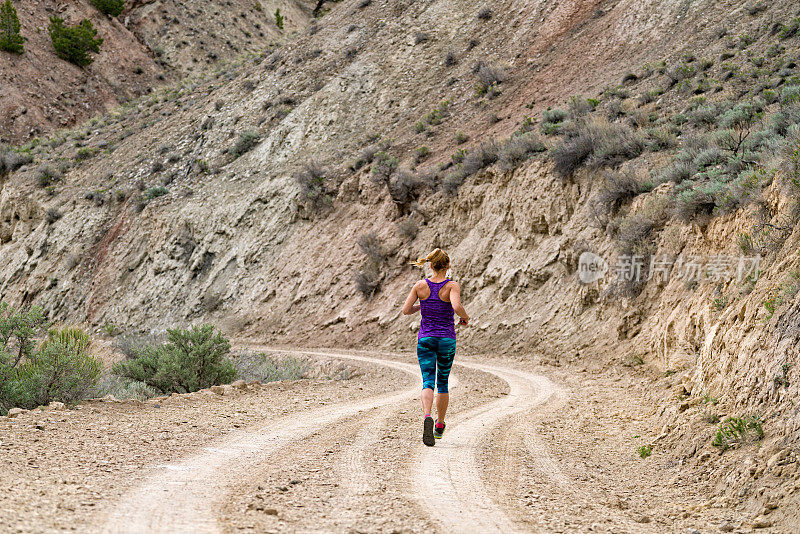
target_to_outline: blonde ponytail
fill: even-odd
[[[431,267],[436,271],[441,271],[447,268],[450,262],[448,254],[439,248],[435,248],[427,257],[421,257],[416,261],[411,264],[420,267],[424,267],[426,263],[431,263]]]

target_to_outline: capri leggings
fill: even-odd
[[[448,393],[448,379],[453,362],[456,349],[456,340],[451,338],[435,337],[423,337],[418,340],[417,353],[423,381],[422,389],[433,389],[436,384],[439,393]]]

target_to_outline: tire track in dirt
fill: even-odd
[[[482,481],[481,465],[477,456],[483,442],[491,437],[491,432],[510,416],[541,406],[555,395],[562,395],[563,391],[545,377],[522,371],[491,365],[461,362],[462,366],[492,374],[506,381],[510,387],[509,395],[449,419],[445,437],[435,447],[420,449],[411,477],[418,501],[441,526],[443,531],[472,532],[515,532],[520,530],[519,526],[508,517],[500,503],[493,499]],[[544,458],[550,458],[548,452],[538,440],[531,440],[526,445],[537,449],[536,453]],[[541,466],[553,466],[552,460],[542,462]],[[554,476],[559,479],[563,476],[559,473]]]
[[[223,439],[217,446],[208,447],[177,462],[157,467],[139,486],[125,495],[108,518],[102,531],[107,533],[149,532],[220,532],[215,513],[233,487],[247,477],[249,468],[261,462],[274,461],[273,455],[296,441],[333,427],[339,422],[368,410],[372,429],[391,420],[397,406],[419,395],[417,384],[408,388],[361,400],[328,406],[277,419],[258,428],[237,432]],[[433,519],[440,522],[443,531],[478,532],[497,530],[512,532],[520,528],[505,514],[501,495],[490,495],[482,480],[479,453],[488,433],[505,418],[543,404],[560,390],[545,377],[501,367],[460,361],[458,366],[494,375],[510,384],[510,394],[448,419],[447,437],[431,448],[418,444],[416,460],[412,459],[409,466],[414,472],[401,483],[412,487],[415,496]],[[367,459],[371,429],[364,429],[344,452],[344,460],[337,472],[342,479],[343,500],[356,504],[369,486],[371,468]],[[295,350],[253,347],[259,350],[299,355],[331,357],[387,366],[417,376],[418,366],[385,358],[388,354],[374,353],[377,357],[331,351]],[[549,459],[547,452],[537,439],[525,443]],[[541,465],[557,465],[550,460]]]
[[[246,475],[249,466],[268,460],[271,455],[291,443],[363,411],[397,404],[418,393],[417,386],[362,400],[308,411],[277,419],[255,430],[237,432],[226,438],[216,447],[209,447],[178,462],[157,467],[143,483],[123,497],[116,509],[110,515],[101,531],[108,534],[151,532],[187,533],[192,532],[214,533],[219,531],[215,515],[216,506],[226,495],[229,487]],[[344,358],[369,363],[383,365],[411,373],[417,371],[414,365],[384,359],[330,352],[266,349],[258,349],[276,352]]]

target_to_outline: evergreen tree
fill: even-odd
[[[285,18],[280,12],[279,8],[277,8],[275,14],[275,22],[277,27],[282,30],[284,27],[284,18]]]
[[[89,52],[98,53],[103,42],[103,38],[96,38],[97,31],[89,20],[85,19],[74,27],[64,26],[64,20],[58,17],[51,17],[49,31],[54,48],[59,57],[76,65],[83,67],[92,63],[93,59],[89,56]]]
[[[114,17],[120,16],[125,7],[125,0],[91,0],[92,4],[100,11],[105,14]]]
[[[10,0],[6,0],[4,3],[0,4],[0,50],[18,54],[22,54],[24,50],[23,44],[24,40],[20,33],[20,22],[16,10]]]

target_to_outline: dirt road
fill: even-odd
[[[749,532],[746,517],[725,503],[709,500],[707,486],[681,466],[680,457],[660,448],[649,459],[638,458],[637,445],[657,442],[658,420],[649,398],[631,392],[652,390],[654,383],[609,371],[590,373],[584,369],[544,367],[520,357],[459,357],[451,379],[453,395],[445,438],[429,449],[420,442],[419,373],[413,354],[368,351],[294,350],[251,347],[346,366],[353,371],[347,379],[315,378],[227,390],[224,395],[202,392],[143,402],[88,402],[69,410],[33,411],[18,417],[0,419],[0,532],[38,533],[71,531],[115,533],[184,532],[254,533],[271,532],[591,532],[638,533],[712,531],[733,525],[733,532]]]
[[[214,513],[224,502],[231,486],[244,478],[256,466],[266,463],[284,461],[279,453],[288,446],[315,434],[335,433],[342,422],[357,415],[368,418],[370,413],[378,412],[380,417],[390,417],[393,410],[418,395],[418,385],[396,389],[390,384],[385,394],[338,404],[272,420],[256,428],[237,432],[216,445],[176,462],[159,466],[137,487],[126,494],[103,528],[105,533],[142,532],[219,532],[221,528]],[[501,502],[496,502],[483,485],[479,460],[480,444],[491,439],[492,431],[508,416],[533,409],[562,392],[545,377],[500,367],[460,362],[459,367],[494,375],[508,383],[510,394],[449,418],[446,438],[431,449],[421,444],[408,452],[407,465],[414,472],[407,478],[415,484],[410,488],[416,500],[443,529],[465,532],[477,532],[494,530],[515,531],[515,524],[506,516]],[[368,425],[360,431],[352,447],[346,450],[339,471],[341,491],[355,496],[369,488],[372,479],[361,464],[371,444],[370,429]],[[294,351],[297,355],[334,357],[386,366],[406,372],[413,378],[419,373],[416,365],[355,353]],[[459,392],[459,368],[455,369],[453,391]],[[303,528],[314,529],[313,518],[308,518],[310,523]]]

